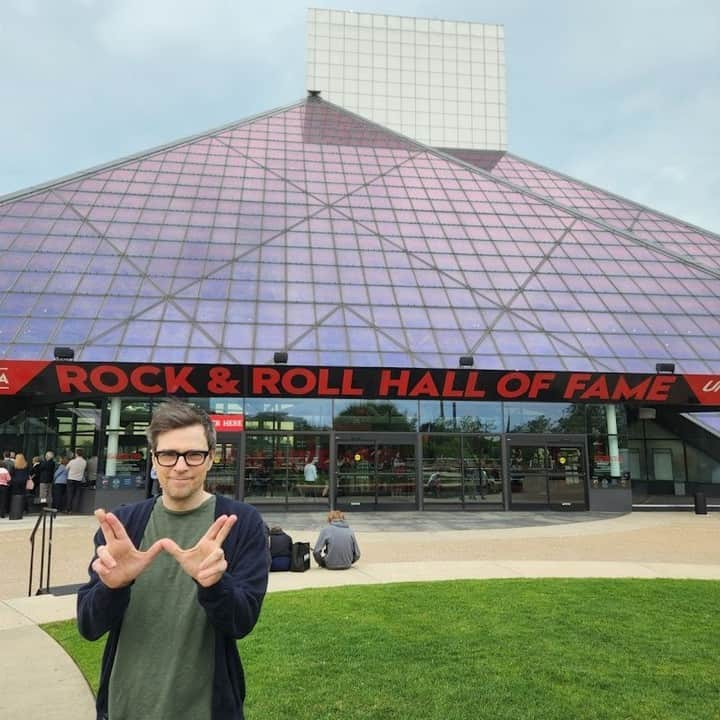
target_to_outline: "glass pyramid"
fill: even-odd
[[[274,351],[287,349],[290,364],[457,367],[459,355],[473,354],[477,368],[653,372],[656,362],[674,361],[677,372],[717,372],[720,350],[720,269],[715,259],[720,238],[505,153],[475,159],[458,151],[458,159],[410,140],[316,98],[0,200],[0,356],[9,359],[51,359],[55,345],[71,346],[80,361],[271,363]]]

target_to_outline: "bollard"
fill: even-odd
[[[695,493],[694,499],[695,509],[695,514],[700,514],[707,515],[707,504],[706,497],[704,492],[699,491]]]

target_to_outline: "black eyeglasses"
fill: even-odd
[[[203,464],[211,452],[208,450],[190,450],[182,453],[172,450],[167,450],[163,451],[154,451],[153,454],[158,464],[164,467],[172,467],[176,465],[181,456],[184,460],[186,465],[190,467],[199,466]]]

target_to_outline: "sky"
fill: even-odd
[[[297,101],[305,96],[305,23],[307,6],[505,25],[507,74],[508,151],[716,233],[720,233],[720,5],[712,0],[445,0],[441,3],[415,0],[308,2],[285,0],[263,3],[231,0],[2,0],[0,7],[0,67],[4,68],[0,103],[0,197]]]

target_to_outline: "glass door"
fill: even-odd
[[[374,509],[381,507],[391,508],[408,507],[417,507],[417,469],[414,440],[390,440],[386,436],[381,438],[368,437],[359,439],[338,439],[336,446],[335,496],[337,507],[343,509],[359,508]]]
[[[246,436],[246,447],[244,489],[244,501],[255,505],[262,504],[285,505],[287,494],[286,456],[284,438],[277,434],[248,434]]]
[[[543,445],[528,445],[515,448],[512,453],[510,463],[511,506],[535,505],[548,505],[548,490],[547,481],[549,465],[547,450]]]
[[[503,487],[501,471],[501,445],[500,436],[468,434],[427,434],[422,437],[423,462],[422,469],[422,486],[424,506],[451,505],[473,508],[488,505],[503,506]]]
[[[507,465],[510,477],[511,509],[547,508],[583,510],[587,509],[586,455],[584,438],[576,441],[565,437],[539,436],[532,437],[507,435]]]
[[[586,482],[584,449],[576,446],[549,447],[551,455],[551,468],[548,475],[548,498],[550,506],[566,506],[569,502],[574,508],[586,509]]]
[[[283,510],[295,505],[315,505],[325,508],[329,505],[328,484],[329,456],[327,435],[275,434],[247,433],[245,437],[244,498],[246,502],[257,505],[283,506]]]

